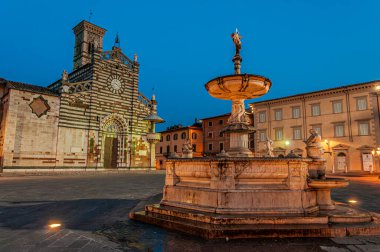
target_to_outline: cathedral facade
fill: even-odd
[[[150,100],[139,92],[139,64],[136,56],[131,60],[122,51],[117,37],[111,51],[103,51],[103,40],[106,30],[87,21],[83,21],[73,28],[75,38],[73,71],[69,73],[64,71],[61,78],[47,87],[43,87],[0,79],[1,112],[0,145],[0,168],[3,172],[19,170],[53,169],[58,170],[86,170],[115,168],[120,169],[143,168],[150,168],[155,166],[154,146],[159,139],[159,135],[154,133],[154,123],[163,121],[156,114],[156,102],[154,96]]]

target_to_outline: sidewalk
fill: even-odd
[[[8,172],[4,172],[0,173],[0,177],[12,177],[35,176],[69,176],[73,175],[84,176],[94,176],[112,174],[133,174],[137,173],[158,174],[165,174],[166,170],[155,170],[145,169],[141,168],[143,169],[120,170],[109,170],[87,171],[74,171],[70,170],[66,171],[56,171],[52,170],[42,171],[28,171]]]

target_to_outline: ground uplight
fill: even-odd
[[[56,228],[61,227],[62,224],[58,223],[54,223],[47,225],[51,228]]]

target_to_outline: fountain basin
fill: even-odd
[[[334,188],[341,188],[345,187],[349,185],[349,181],[345,179],[337,178],[328,178],[324,179],[312,179],[308,181],[308,186],[315,189],[328,189],[330,190]]]
[[[206,83],[205,87],[211,96],[220,99],[228,100],[243,99],[250,99],[262,96],[268,92],[272,84],[268,78],[262,76],[249,74],[237,74],[233,75],[228,75],[215,78]]]
[[[308,180],[308,186],[311,188],[316,190],[317,194],[317,202],[320,210],[332,210],[336,208],[335,204],[331,199],[331,189],[338,188],[342,188],[348,186],[349,184],[348,180],[339,178],[328,178],[324,179],[314,179]]]

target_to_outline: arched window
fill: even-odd
[[[174,151],[176,154],[177,150],[177,145],[174,145]]]
[[[170,152],[170,146],[168,145],[166,149],[166,153],[169,154]]]
[[[170,135],[167,135],[166,137],[166,141],[170,141]]]
[[[164,148],[160,147],[160,154],[162,154],[163,149]]]
[[[186,139],[186,133],[184,131],[181,135],[181,139]]]
[[[174,134],[173,139],[176,140],[178,139],[178,134]]]
[[[192,139],[197,139],[197,135],[194,131],[192,134]]]

